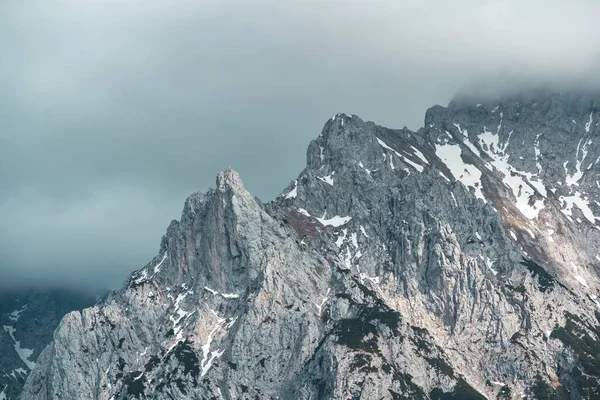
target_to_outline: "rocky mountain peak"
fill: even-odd
[[[434,106],[425,115],[426,126],[418,131],[388,129],[347,114],[335,114],[308,148],[306,168],[271,202],[262,205],[245,189],[237,173],[228,169],[217,176],[216,188],[188,197],[180,221],[171,222],[157,255],[147,266],[133,273],[125,287],[100,305],[66,317],[56,331],[54,342],[44,351],[24,390],[24,399],[68,398],[196,398],[239,399],[262,398],[372,399],[595,398],[600,384],[600,315],[598,259],[600,188],[595,179],[600,151],[596,146],[598,116],[592,99],[569,108],[570,98],[554,94],[530,100],[503,98],[477,103],[457,99],[447,107]]]
[[[334,164],[344,165],[349,162],[358,158],[362,155],[368,153],[373,146],[375,140],[373,123],[366,123],[357,116],[353,115],[351,116],[342,113],[334,116],[326,122],[319,137],[310,143],[307,152],[307,167],[315,169],[321,169],[321,167]]]
[[[161,254],[147,266],[133,273],[129,281],[129,287],[137,287],[149,281],[161,281],[165,284],[176,286],[183,285],[191,290],[203,290],[206,286],[223,293],[246,292],[260,273],[258,269],[248,267],[249,258],[254,256],[256,241],[256,226],[261,224],[266,215],[261,204],[246,190],[238,173],[231,169],[219,173],[216,178],[216,188],[203,193],[194,193],[186,200],[180,221],[172,221],[161,243]]]
[[[232,195],[237,192],[241,192],[246,193],[244,186],[238,172],[232,169],[228,169],[218,173],[216,179],[216,183],[218,190],[222,192],[229,191]]]

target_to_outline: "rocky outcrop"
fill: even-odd
[[[27,381],[22,399],[212,398],[217,399],[369,399],[596,398],[600,384],[598,276],[596,202],[600,189],[595,180],[600,148],[596,148],[597,97],[544,92],[478,103],[468,99],[457,99],[446,108],[435,106],[426,113],[425,127],[417,132],[384,128],[350,115],[336,114],[307,149],[307,166],[276,200],[264,205],[245,190],[236,171],[219,173],[215,189],[188,197],[180,221],[171,222],[155,260],[132,274],[122,289],[96,306],[65,316]]]

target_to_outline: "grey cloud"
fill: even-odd
[[[320,131],[325,120],[337,112],[353,113],[386,126],[420,128],[427,107],[447,103],[457,90],[475,82],[490,82],[494,92],[524,81],[597,84],[600,30],[594,16],[600,15],[600,3],[584,1],[365,1],[291,1],[287,2],[91,0],[83,2],[4,2],[0,7],[0,213],[0,282],[5,284],[34,279],[43,282],[117,286],[128,272],[141,266],[153,256],[170,218],[178,218],[186,194],[212,186],[216,172],[231,166],[239,171],[249,189],[265,200],[273,198],[303,168],[306,146]]]

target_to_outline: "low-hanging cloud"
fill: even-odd
[[[67,0],[60,2],[3,2],[0,7],[0,219],[0,284],[12,285],[24,282],[116,287],[130,271],[143,265],[156,253],[160,238],[170,219],[177,218],[187,194],[213,186],[215,173],[230,166],[238,170],[250,190],[265,200],[273,198],[303,168],[306,146],[319,132],[326,119],[336,112],[347,112],[392,127],[420,128],[426,107],[447,103],[457,90],[479,82],[500,91],[516,82],[596,85],[600,46],[600,3],[588,1],[340,1],[266,1]]]

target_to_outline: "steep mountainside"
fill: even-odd
[[[600,184],[597,180],[600,156],[600,96],[536,92],[486,102],[457,99],[446,108],[435,106],[426,112],[425,127],[417,132],[387,129],[346,114],[335,114],[307,150],[307,166],[276,200],[264,205],[245,190],[237,173],[229,170],[218,175],[215,189],[188,197],[180,221],[171,222],[157,256],[145,267],[133,273],[122,289],[97,306],[65,316],[27,381],[22,399],[165,399],[507,399],[598,398],[600,394],[600,326],[598,228]]]
[[[21,290],[8,290],[0,293],[0,354],[0,399],[4,400],[17,398],[31,369],[35,367],[35,362],[41,352],[52,340],[52,335],[63,316],[72,311],[91,306],[97,300],[95,296],[61,289],[48,290],[34,289],[23,289]]]

